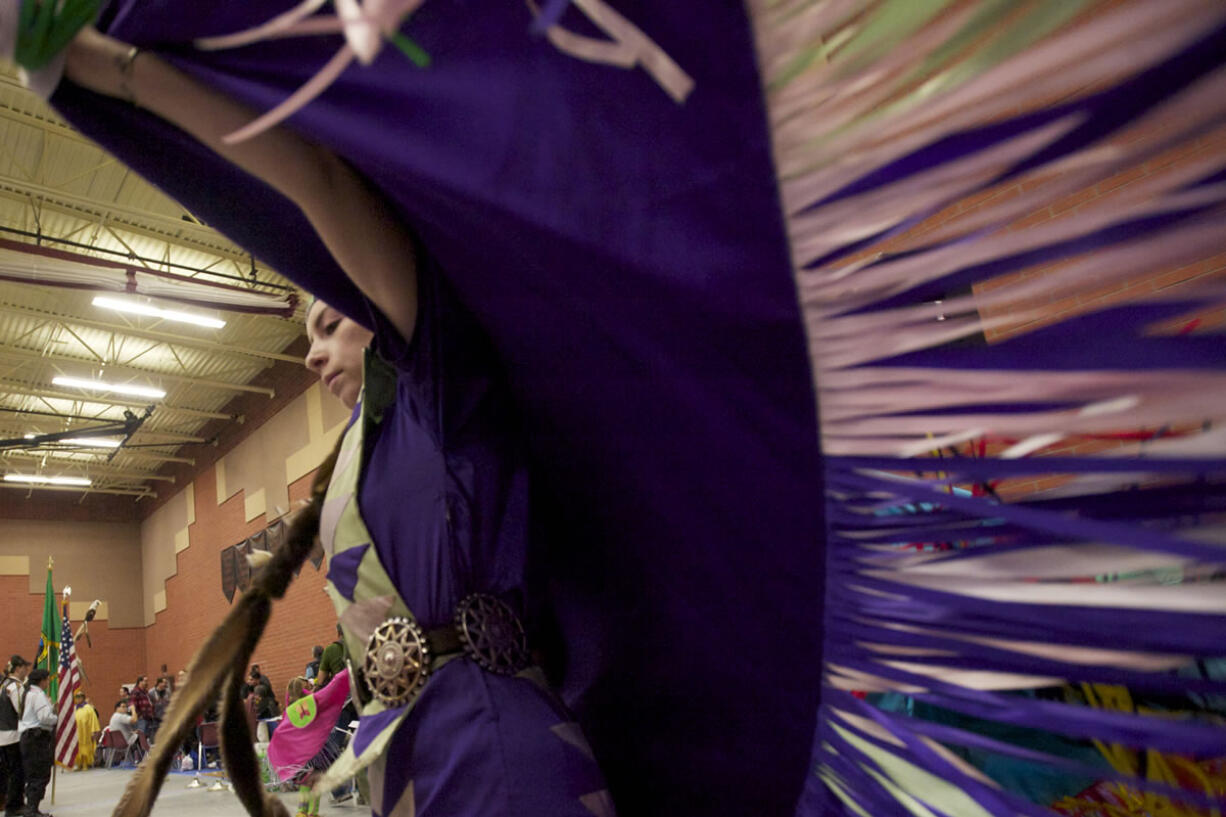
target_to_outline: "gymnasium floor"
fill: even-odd
[[[62,769],[57,772],[55,804],[50,801],[50,786],[40,809],[57,817],[108,817],[134,771],[130,769],[99,769],[82,772],[65,773]],[[152,814],[169,817],[247,817],[234,793],[227,791],[210,791],[206,788],[215,778],[201,776],[206,787],[189,789],[193,776],[189,773],[172,773],[164,785]],[[369,806],[354,806],[352,802],[336,805],[329,804],[326,796],[319,812],[325,817],[371,817]],[[292,815],[297,803],[296,794],[281,795]]]

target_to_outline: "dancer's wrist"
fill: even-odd
[[[136,98],[133,88],[136,61],[133,47],[103,34],[92,28],[84,28],[68,46],[65,75],[73,82],[90,90],[109,96],[130,99]]]

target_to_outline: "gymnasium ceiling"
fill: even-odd
[[[0,281],[0,440],[0,474],[90,481],[88,486],[35,484],[0,479],[0,510],[19,497],[56,491],[66,500],[140,503],[179,489],[223,428],[242,422],[241,406],[275,398],[273,367],[299,366],[301,357],[285,350],[303,335],[301,306],[288,318],[168,304],[158,304],[225,320],[224,327],[215,329],[106,309],[92,303],[101,292],[6,281]],[[47,264],[45,248],[100,260],[101,275],[124,276],[114,263],[286,297],[288,283],[77,133],[9,74],[0,77],[0,269]],[[119,447],[101,448],[78,443],[27,440],[27,435],[76,432],[125,421],[125,410],[140,420],[149,405],[153,410],[125,440],[125,429],[92,438],[123,442]],[[164,390],[161,398],[101,392],[52,383],[59,376]]]

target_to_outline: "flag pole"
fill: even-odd
[[[55,805],[55,801],[57,774],[57,765],[53,759],[52,770],[52,776],[51,795],[50,802],[53,807]],[[50,573],[53,568],[54,562],[53,556],[48,556],[48,587],[51,587],[50,577]],[[50,660],[48,657],[48,662],[50,665]]]

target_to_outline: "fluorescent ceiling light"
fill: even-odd
[[[119,299],[105,296],[97,296],[92,300],[93,305],[120,311],[218,329],[226,325],[226,321],[211,317],[177,310],[160,308],[144,302]]]
[[[99,391],[106,391],[158,399],[166,397],[166,392],[157,388],[124,384],[113,384],[102,381],[71,377],[57,376],[51,381],[55,385]]]
[[[3,481],[36,484],[44,484],[74,486],[90,486],[92,483],[90,479],[78,477],[45,476],[22,474],[6,474]]]
[[[70,438],[59,440],[61,444],[86,447],[103,448],[118,448],[120,445],[120,441],[111,439],[92,437],[86,437],[84,438]]]

